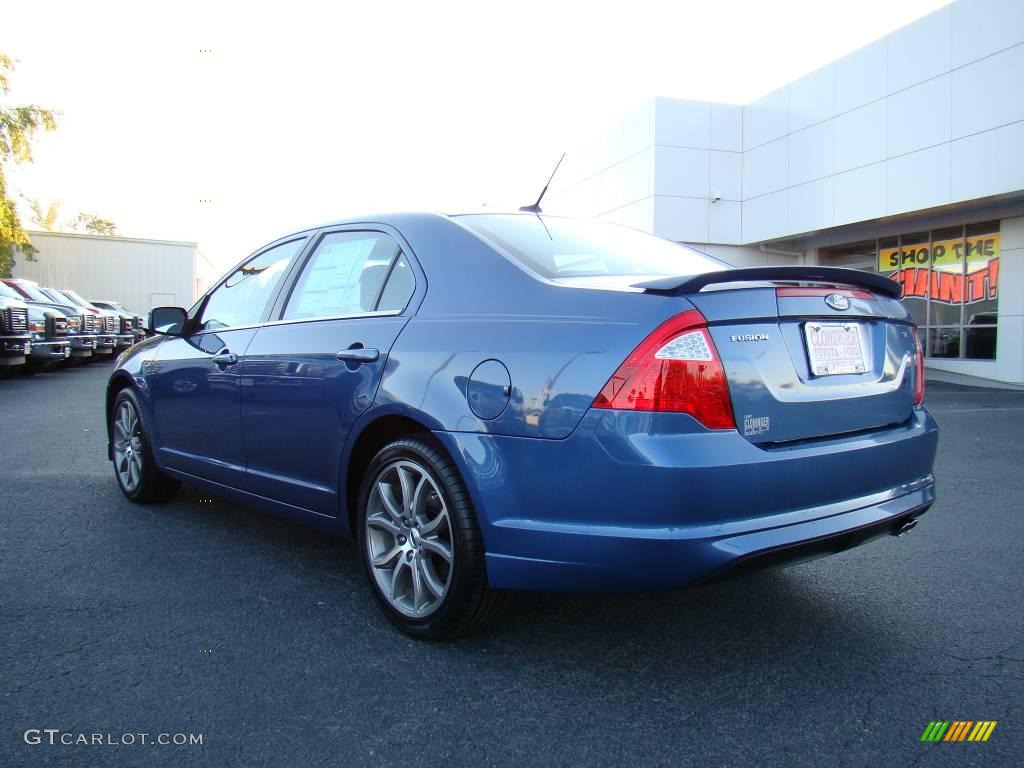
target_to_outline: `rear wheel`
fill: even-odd
[[[398,440],[386,445],[371,462],[361,488],[357,529],[360,551],[371,588],[385,615],[403,632],[422,639],[445,639],[474,632],[497,619],[506,601],[506,594],[489,589],[486,579],[483,542],[469,496],[454,464],[427,436],[417,436]]]
[[[112,412],[111,430],[115,476],[122,491],[127,498],[136,503],[149,503],[169,500],[178,491],[180,483],[162,473],[157,467],[153,458],[148,429],[137,397],[131,389],[123,389],[117,395]]]

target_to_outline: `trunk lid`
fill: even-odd
[[[898,289],[886,285],[879,276],[843,270],[791,267],[741,270],[716,274],[705,280],[690,278],[677,287],[660,280],[658,286],[640,286],[653,292],[682,295],[703,314],[726,372],[738,432],[757,445],[788,443],[881,428],[906,421],[914,412],[915,332],[907,312],[897,299]],[[728,282],[729,287],[707,287]],[[825,281],[832,285],[806,285]]]

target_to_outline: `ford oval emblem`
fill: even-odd
[[[849,299],[844,295],[832,293],[826,296],[824,300],[827,305],[833,309],[838,310],[847,310],[850,306]]]

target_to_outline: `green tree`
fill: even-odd
[[[51,131],[56,129],[56,120],[53,112],[36,105],[12,106],[0,105],[0,277],[9,275],[16,255],[22,255],[30,259],[34,250],[18,216],[14,200],[7,193],[4,165],[8,162],[31,162],[31,141],[39,130]],[[0,53],[0,95],[6,96],[9,92],[9,76],[14,70],[14,63],[7,55]]]

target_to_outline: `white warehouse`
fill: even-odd
[[[846,266],[888,274],[903,285],[905,303],[918,324],[930,367],[1003,382],[1024,383],[1024,3],[1019,0],[959,0],[748,105],[732,105],[659,98],[642,105],[606,131],[572,148],[545,210],[614,221],[693,245],[737,265],[802,263]]]
[[[33,260],[18,258],[13,270],[15,277],[31,279],[45,286],[72,289],[87,299],[117,301],[132,311],[145,315],[154,306],[190,306],[217,276],[216,270],[199,251],[196,243],[38,231],[30,231],[29,236],[37,252]]]

